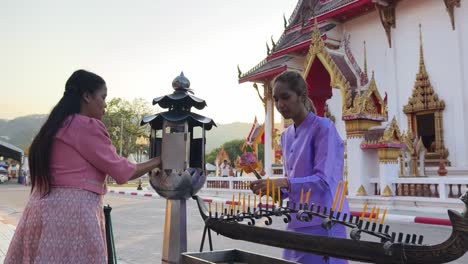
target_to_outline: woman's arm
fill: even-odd
[[[150,171],[158,167],[160,167],[161,163],[160,157],[156,157],[142,163],[138,163],[136,166],[136,170],[135,171],[129,180],[133,180],[138,178]]]

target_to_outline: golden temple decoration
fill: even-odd
[[[401,138],[401,133],[399,128],[395,117],[394,116],[391,122],[386,128],[383,135],[379,140],[379,143],[396,143],[400,144],[402,143]]]
[[[367,196],[367,193],[363,185],[361,185],[358,189],[356,195],[357,196]]]
[[[452,26],[452,29],[455,30],[455,17],[454,13],[455,7],[460,7],[461,5],[461,0],[444,0],[444,1],[446,8],[447,11],[449,15]]]
[[[366,47],[366,43],[364,40],[364,69],[363,69],[366,80],[368,77],[367,62],[367,54]]]
[[[443,138],[443,111],[445,108],[445,102],[439,99],[438,95],[435,92],[430,82],[424,59],[421,24],[420,26],[420,45],[419,68],[419,72],[417,73],[415,83],[413,88],[412,95],[409,99],[407,104],[403,108],[403,112],[407,115],[408,123],[408,127],[411,133],[418,134],[418,118],[423,115],[426,116],[431,116],[434,123],[435,131],[435,141],[426,147],[428,150],[426,158],[434,161],[439,158],[446,159],[449,153],[447,149],[445,148]]]
[[[334,124],[336,120],[336,119],[334,115],[331,114],[328,104],[325,105],[324,117],[329,118]]]
[[[303,77],[306,78],[309,74],[311,68],[316,58],[318,59],[326,69],[330,76],[331,81],[330,84],[332,88],[339,88],[342,92],[342,96],[346,91],[350,90],[350,85],[334,62],[327,50],[326,46],[322,40],[320,32],[318,28],[317,22],[315,22],[314,27],[312,33],[311,44],[307,55],[305,60],[304,67]]]
[[[348,140],[350,138],[359,138],[364,137],[364,133],[372,127],[374,127],[379,125],[382,123],[379,121],[363,119],[355,119],[353,120],[346,120],[345,123],[345,127]]]
[[[381,196],[388,197],[393,196],[393,194],[390,187],[387,185],[384,189],[384,190],[381,195]]]
[[[353,100],[352,97],[352,92],[350,91],[346,93],[346,108],[343,112],[343,116],[352,116],[359,115],[376,120],[383,121],[387,119],[387,106],[383,100],[378,90],[373,72],[372,77],[370,81],[366,90],[362,91],[357,90]]]
[[[256,91],[258,96],[264,107],[264,110],[266,114],[266,106],[265,97],[260,94],[257,83],[254,83],[253,86]]]
[[[401,152],[401,149],[399,148],[380,148],[379,147],[378,152],[379,163],[388,164],[397,164],[398,162],[398,158]]]
[[[384,4],[376,3],[376,7],[378,14],[379,12],[380,19],[385,31],[388,41],[389,47],[391,48],[392,47],[391,42],[391,30],[392,28],[396,28],[396,14],[395,10],[397,5],[400,0],[388,0],[384,6]]]
[[[419,160],[423,157],[421,153],[425,153],[425,148],[421,139],[416,137],[410,131],[402,136],[402,141],[405,146],[405,150],[409,155],[407,162],[407,166],[410,168],[409,175],[404,176],[414,176],[412,177],[420,176],[424,176],[418,169],[418,165],[423,166],[423,164],[419,164]]]

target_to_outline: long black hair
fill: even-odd
[[[57,104],[52,110],[45,122],[31,144],[28,158],[29,162],[32,186],[31,193],[35,189],[39,191],[43,196],[50,193],[51,178],[50,175],[50,163],[52,146],[56,133],[62,126],[65,119],[69,116],[80,112],[81,108],[81,99],[84,93],[92,94],[106,84],[103,78],[93,73],[83,70],[77,70],[70,76],[65,85],[65,90],[63,96]]]
[[[288,87],[299,96],[303,96],[305,99],[303,103],[307,110],[310,112],[316,113],[316,110],[314,105],[308,94],[307,84],[301,74],[295,71],[286,71],[281,74],[275,78],[274,83],[280,82],[286,84],[288,84]]]

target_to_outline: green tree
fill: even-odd
[[[106,115],[103,116],[103,121],[107,128],[111,139],[118,152],[120,151],[120,146],[121,142],[120,138],[122,133],[122,155],[126,157],[131,153],[135,153],[137,150],[136,141],[138,137],[143,136],[148,137],[150,132],[150,126],[140,126],[140,123],[143,117],[147,115],[154,114],[158,109],[155,110],[147,101],[141,98],[135,99],[131,102],[121,98],[114,98],[107,103]],[[123,130],[121,130],[123,125]]]
[[[224,144],[219,147],[214,149],[206,155],[206,162],[213,164],[215,163],[215,160],[217,155],[221,148],[222,146],[224,149],[233,163],[237,157],[242,155],[242,144],[243,146],[245,140],[243,139],[235,139],[237,140],[232,140],[224,143]],[[261,144],[259,144],[258,149],[258,160],[264,161],[264,146]]]
[[[243,145],[245,140],[243,139],[235,139],[237,140],[232,140],[227,142],[222,145],[224,149],[228,155],[230,159],[232,164],[236,161],[235,160],[237,157],[242,155],[242,145]]]

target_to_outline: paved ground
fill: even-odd
[[[165,200],[158,198],[131,196],[126,196],[115,194],[110,194],[105,196],[105,203],[113,206],[112,217],[116,248],[119,264],[130,264],[160,263],[163,237],[163,231],[165,207]],[[22,210],[27,201],[29,189],[15,184],[0,185],[0,217],[4,217],[4,222],[0,221],[0,255],[2,243],[2,234],[8,236],[12,231],[10,227],[7,231],[5,223],[9,223],[15,225],[21,216]],[[408,233],[424,234],[426,243],[432,244],[444,241],[450,235],[451,229],[446,227],[411,224],[392,225],[392,229]],[[237,241],[214,235],[213,240],[215,249],[237,248],[277,257],[281,257],[281,249],[241,241]],[[188,223],[188,251],[198,251],[203,229],[203,223],[196,208],[194,201],[190,200],[187,207]],[[453,264],[468,263],[468,254]],[[281,221],[276,221],[272,228],[285,228]],[[3,237],[3,244],[7,244],[6,239]]]

